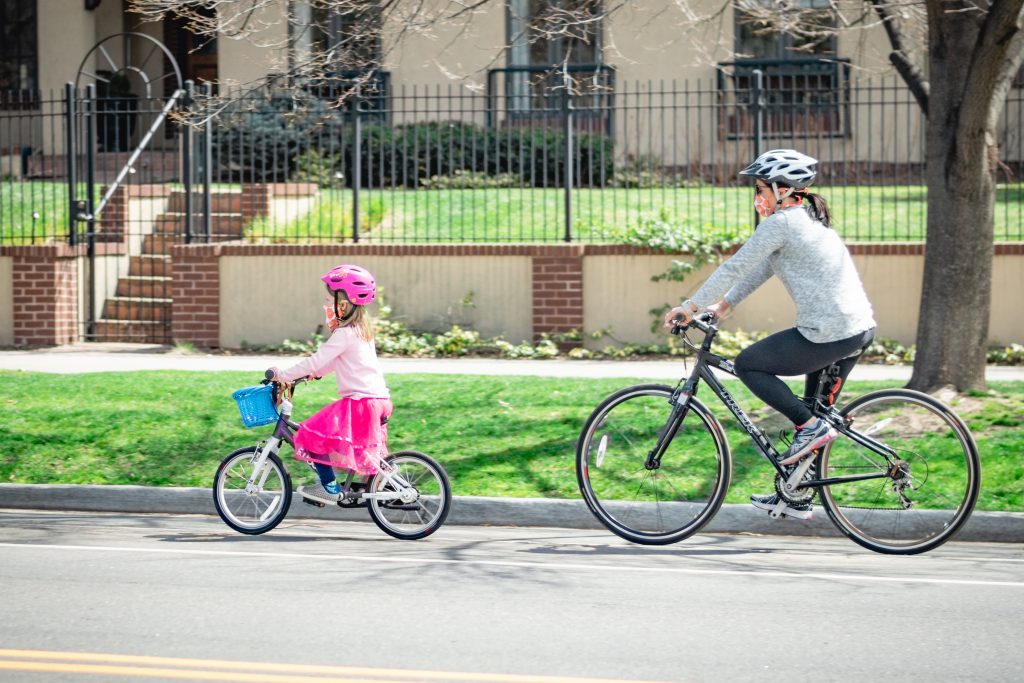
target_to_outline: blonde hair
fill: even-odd
[[[358,336],[365,341],[372,341],[374,338],[374,327],[372,319],[368,314],[365,306],[355,306],[355,310],[351,317],[346,322],[342,322],[340,317],[338,320],[340,327],[354,327]],[[347,311],[347,307],[354,306],[343,296],[339,302],[339,311],[344,316]]]

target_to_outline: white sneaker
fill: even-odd
[[[751,504],[756,508],[768,511],[774,517],[783,515],[799,519],[810,520],[813,516],[813,507],[809,502],[795,505],[790,505],[781,500],[776,494],[771,495],[752,495],[750,498]]]
[[[318,483],[317,484],[308,486],[300,486],[295,491],[303,498],[327,504],[336,504],[340,498],[340,493],[331,493],[325,489],[322,484]]]

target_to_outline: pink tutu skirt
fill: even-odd
[[[301,423],[294,440],[296,459],[323,464],[352,471],[362,475],[376,475],[379,460],[386,452],[387,429],[382,419],[391,415],[393,408],[391,401],[385,398],[343,398],[328,405]]]

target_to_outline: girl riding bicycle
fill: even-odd
[[[774,274],[780,278],[796,304],[796,327],[774,334],[746,348],[735,360],[736,374],[754,394],[793,421],[796,432],[790,448],[780,455],[780,463],[791,467],[837,437],[834,429],[812,415],[808,403],[817,385],[820,371],[836,361],[840,367],[840,385],[845,380],[863,349],[873,340],[875,324],[872,308],[852,260],[840,237],[831,228],[831,214],[823,197],[806,191],[816,177],[817,160],[792,149],[779,149],[763,153],[738,175],[755,178],[755,209],[764,219],[750,239],[728,260],[717,269],[692,297],[665,314],[665,327],[671,327],[676,320],[687,322],[704,309],[721,318]],[[778,376],[806,375],[805,400],[799,399]],[[780,503],[776,495],[754,495],[750,502],[759,509],[772,510]],[[810,503],[786,506],[783,512],[788,516],[809,519],[813,511]]]
[[[375,279],[368,271],[356,265],[338,265],[321,278],[326,286],[324,309],[330,336],[312,356],[283,371],[273,367],[274,381],[289,383],[306,376],[321,377],[331,372],[335,373],[340,398],[322,409],[302,423],[294,438],[295,458],[312,463],[319,477],[319,484],[300,487],[296,491],[305,499],[327,504],[337,503],[343,493],[336,479],[335,467],[364,479],[377,473],[379,460],[385,453],[387,432],[386,424],[393,408],[375,350],[372,324],[365,309],[376,297]]]

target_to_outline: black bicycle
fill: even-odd
[[[886,389],[862,395],[840,409],[834,404],[841,382],[837,364],[822,370],[815,395],[807,399],[813,414],[830,423],[840,436],[790,468],[777,463],[778,453],[765,431],[753,424],[712,371],[712,367],[735,376],[733,362],[710,351],[718,330],[713,315],[706,313],[673,330],[696,355],[693,371],[676,386],[649,384],[627,387],[606,398],[587,419],[578,443],[576,460],[578,485],[591,511],[610,531],[632,542],[655,545],[675,543],[696,533],[715,516],[725,497],[732,477],[732,456],[722,425],[696,396],[700,381],[706,383],[752,439],[757,450],[774,466],[776,494],[789,505],[807,503],[816,496],[835,525],[853,541],[875,552],[910,555],[927,551],[949,540],[966,523],[977,501],[981,474],[977,447],[965,423],[951,408],[927,394],[905,389]],[[705,334],[699,347],[685,335],[692,328]],[[781,505],[769,514],[781,515]]]

